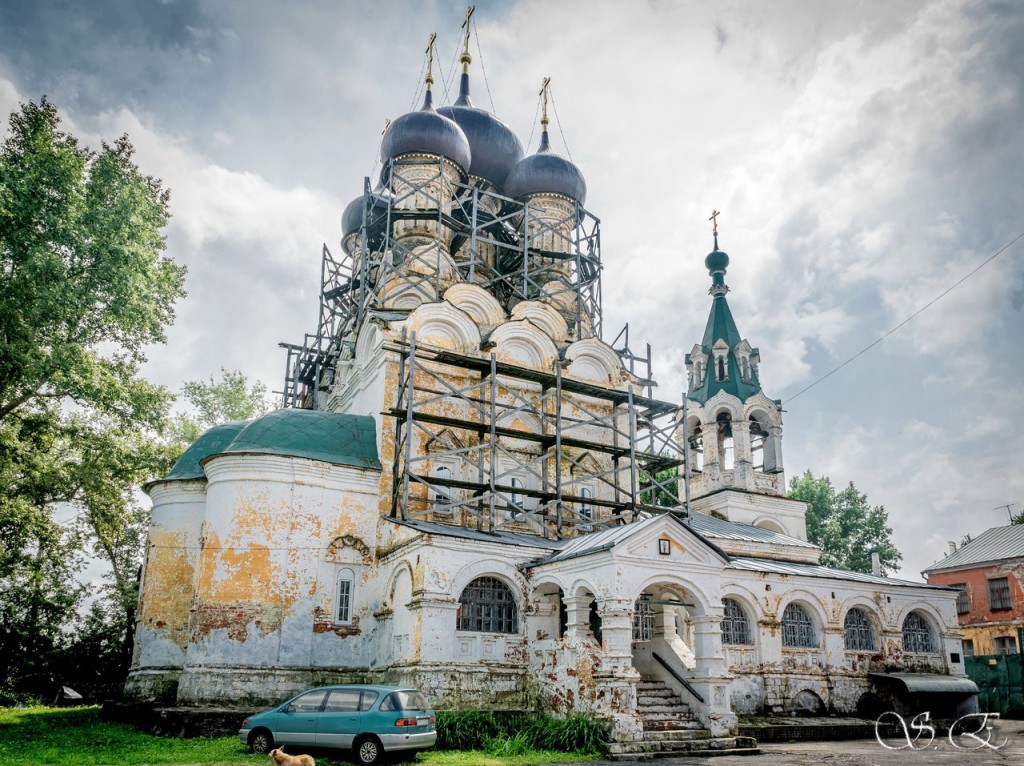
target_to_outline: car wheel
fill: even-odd
[[[379,762],[383,753],[380,742],[374,737],[365,737],[356,742],[354,750],[357,761],[365,766],[371,766]]]
[[[251,734],[249,738],[249,746],[252,753],[257,754],[267,754],[274,746],[274,742],[273,737],[269,731],[265,729],[258,729]]]

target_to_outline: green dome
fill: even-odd
[[[716,248],[706,256],[705,261],[706,268],[711,272],[719,271],[724,272],[729,264],[729,257],[726,253],[721,251]]]
[[[214,426],[204,433],[189,446],[174,465],[168,475],[159,481],[205,479],[205,473],[200,464],[202,460],[209,456],[223,451],[246,425],[250,421],[237,421]]]
[[[305,458],[335,464],[377,469],[381,468],[377,453],[375,420],[371,417],[298,409],[280,409],[271,412],[245,425],[222,452],[226,454],[239,453],[266,454]]]

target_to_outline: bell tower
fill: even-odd
[[[688,379],[687,412],[687,432],[691,453],[690,486],[694,511],[723,515],[731,521],[749,523],[800,538],[805,538],[804,504],[787,498],[782,453],[782,401],[771,399],[762,391],[759,373],[760,351],[740,335],[726,297],[729,291],[725,278],[730,259],[718,246],[717,211],[712,214],[714,247],[704,260],[712,281],[709,291],[713,301],[702,340],[685,357]]]

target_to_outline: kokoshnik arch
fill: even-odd
[[[621,752],[650,745],[653,730],[703,728],[728,748],[739,713],[870,711],[940,674],[956,705],[972,699],[963,668],[954,590],[821,567],[818,548],[806,540],[803,503],[784,496],[781,405],[761,390],[759,351],[741,337],[727,301],[727,256],[717,244],[706,258],[712,302],[705,333],[686,358],[689,390],[675,402],[654,400],[648,355],[602,340],[600,225],[585,205],[587,188],[582,171],[550,148],[545,89],[539,150],[528,156],[511,128],[470,101],[469,24],[456,103],[435,109],[428,66],[424,106],[391,122],[380,145],[383,170],[342,213],[342,257],[325,250],[318,330],[288,349],[283,407],[254,421],[216,426],[192,444],[168,475],[146,486],[153,503],[128,698],[175,705],[266,704],[318,683],[363,680],[415,685],[441,709],[529,709],[589,713],[609,721]]]

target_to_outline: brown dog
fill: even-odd
[[[292,756],[294,755],[285,754],[283,746],[269,752],[268,757],[278,766],[315,766],[315,762],[313,758],[306,754]]]

